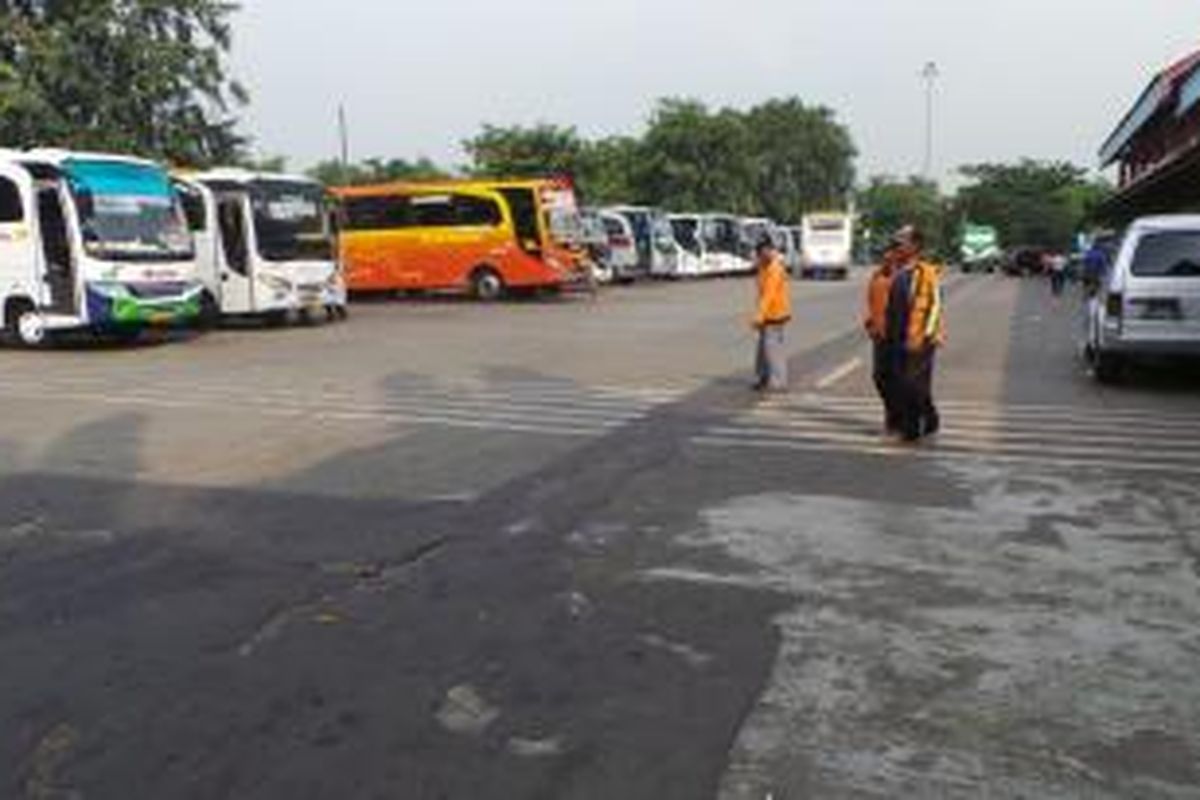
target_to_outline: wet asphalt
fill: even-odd
[[[455,301],[368,302],[344,325],[275,332],[247,326],[130,350],[71,347],[44,353],[0,352],[0,641],[0,796],[19,798],[585,798],[1198,797],[1200,563],[1198,378],[1178,367],[1144,370],[1123,387],[1096,387],[1077,359],[1077,301],[1051,299],[1043,286],[982,276],[953,282],[949,340],[938,374],[948,427],[939,441],[911,451],[880,441],[857,328],[859,285],[798,285],[790,396],[762,401],[748,392],[745,281],[616,288],[599,298],[482,307]]]

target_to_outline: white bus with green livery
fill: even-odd
[[[151,162],[130,157],[54,150],[0,150],[0,323],[8,337],[26,346],[39,346],[58,331],[85,330],[129,336],[151,326],[185,325],[197,318],[203,289],[195,274],[195,251],[178,198],[164,169]]]

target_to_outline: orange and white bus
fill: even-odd
[[[416,182],[333,189],[340,206],[341,247],[348,289],[354,292],[437,290],[465,290],[481,300],[494,300],[513,290],[557,289],[586,280],[581,222],[573,188],[568,182],[555,180],[462,180],[458,181]]]

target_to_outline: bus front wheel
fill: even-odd
[[[470,283],[472,296],[479,301],[488,302],[493,302],[504,296],[506,287],[500,274],[490,267],[481,267],[476,269],[472,275]]]
[[[48,341],[48,333],[43,317],[36,309],[32,302],[20,300],[13,300],[5,310],[6,332],[11,340],[27,348],[35,348],[43,346]]]

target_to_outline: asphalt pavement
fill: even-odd
[[[937,441],[913,450],[883,441],[860,334],[861,275],[849,284],[797,284],[790,395],[762,400],[748,391],[750,282],[733,280],[618,287],[591,298],[478,305],[454,300],[360,303],[347,324],[280,330],[244,326],[142,347],[0,353],[0,796],[19,798],[722,798],[1200,798],[1200,687],[1195,679],[1200,623],[1200,377],[1177,369],[1146,370],[1124,387],[1098,387],[1077,358],[1078,299],[1053,299],[1043,284],[980,276],[951,281],[950,338],[937,373],[946,426]]]

